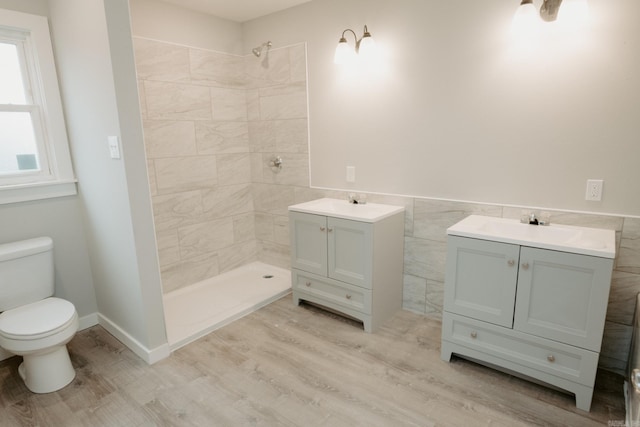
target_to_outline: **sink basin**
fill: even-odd
[[[520,223],[519,220],[471,215],[448,229],[447,234],[502,242],[582,254],[610,258],[615,258],[615,231],[609,230],[562,225],[539,226]]]
[[[295,205],[289,206],[289,210],[306,213],[331,216],[340,218],[366,222],[375,222],[399,212],[403,211],[405,207],[373,203],[359,204],[353,204],[345,200],[329,198],[323,198]]]

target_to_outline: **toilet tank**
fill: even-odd
[[[11,243],[0,244],[0,312],[22,305],[41,300],[53,295],[54,289],[53,241],[48,237],[40,237]]]

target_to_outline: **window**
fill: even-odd
[[[0,9],[0,203],[6,203],[75,194],[76,190],[70,156],[47,21],[45,17]]]

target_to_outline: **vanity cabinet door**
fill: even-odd
[[[362,222],[328,217],[328,277],[355,285],[371,289],[371,277],[373,255],[372,224]]]
[[[605,320],[613,260],[609,259],[527,247],[522,247],[521,251],[514,328],[527,333],[599,352]]]
[[[290,212],[291,257],[292,267],[308,272],[317,274],[325,277],[327,273],[327,218],[324,216],[294,212]]]
[[[510,244],[453,236],[449,235],[445,285],[445,310],[454,313],[506,327],[511,328],[513,323],[515,293],[518,275],[519,245]]]

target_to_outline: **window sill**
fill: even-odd
[[[76,180],[60,181],[44,182],[16,185],[0,186],[0,204],[6,204],[37,200],[76,195],[77,193]]]

